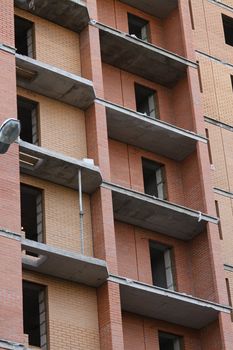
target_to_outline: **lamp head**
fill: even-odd
[[[19,120],[11,118],[9,119],[8,119],[1,125],[0,130],[0,154],[5,154],[8,149],[10,145],[11,144],[16,141],[20,134],[20,124]]]

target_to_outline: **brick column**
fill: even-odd
[[[119,290],[119,285],[111,282],[108,282],[101,286],[98,290],[97,294],[99,307],[99,320],[100,336],[100,340],[101,350],[112,350],[110,349],[119,350],[123,350],[124,348],[123,338],[122,331],[122,323],[121,310]]]
[[[22,342],[23,338],[22,298],[22,284],[21,251],[19,236],[8,234],[7,231],[11,231],[20,233],[20,207],[19,184],[19,168],[18,145],[12,145],[7,153],[0,156],[0,339],[4,339],[9,341]],[[17,118],[16,95],[15,60],[13,50],[11,54],[9,47],[14,47],[14,15],[13,0],[2,0],[0,3],[0,42],[1,46],[0,53],[0,99],[1,103],[0,116],[0,125],[7,118],[12,117]]]
[[[98,258],[106,260],[110,274],[118,274],[117,263],[115,234],[111,191],[101,187],[92,197],[91,203],[92,209],[92,219],[94,250],[94,255]],[[119,285],[111,283],[107,283],[97,290],[101,350],[124,350]],[[86,121],[86,126],[88,157],[93,158],[95,163],[100,169],[104,181],[111,181],[110,169],[108,139],[106,115],[105,107],[95,102],[85,113]],[[100,48],[99,30],[90,25],[83,30],[80,36],[80,43],[82,74],[84,77],[93,81],[96,97],[100,98],[104,98],[104,93],[102,67]],[[96,0],[88,0],[87,2],[89,13],[91,18],[97,20],[97,9]]]

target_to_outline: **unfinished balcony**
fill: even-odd
[[[157,17],[163,19],[167,17],[173,10],[177,8],[178,4],[178,0],[165,0],[167,1],[161,0],[154,1],[148,0],[141,1],[133,0],[120,0],[120,1],[141,11]]]
[[[94,90],[92,82],[86,79],[58,68],[56,68],[50,65],[36,60],[30,57],[18,54],[16,54],[16,63],[17,85],[24,88],[64,103],[66,103],[84,110],[86,109],[93,103],[95,96]]]
[[[108,136],[113,139],[158,154],[177,161],[181,161],[193,152],[195,151],[197,142],[202,142],[207,143],[207,139],[202,136],[175,126],[160,120],[150,118],[140,113],[106,101],[100,100],[96,100],[96,102],[105,106],[106,110],[107,120]]]
[[[20,168],[21,172],[35,177],[77,190],[79,189],[78,172],[81,168],[82,178],[82,189],[84,193],[91,194],[101,185],[102,180],[99,168],[93,165],[92,160],[85,159],[83,160],[78,160],[50,150],[22,141],[20,141]]]
[[[21,242],[22,252],[23,250],[22,259],[23,268],[29,270],[74,282],[84,284],[93,287],[98,287],[106,281],[108,277],[108,273],[105,261],[68,251],[41,243],[26,239],[22,239]],[[27,254],[24,253],[26,250]]]
[[[103,182],[102,187],[106,188],[112,191],[112,195],[114,215],[115,220],[123,222],[146,229],[168,235],[169,236],[184,240],[189,240],[205,230],[208,223],[218,224],[218,218],[187,208],[153,196],[138,192],[113,184]]]
[[[164,321],[171,323],[176,324],[195,329],[200,329],[217,320],[220,312],[230,314],[231,310],[231,307],[219,304],[193,297],[184,293],[180,293],[170,290],[149,285],[125,278],[117,276],[110,275],[109,281],[119,284],[120,288],[121,302],[121,306],[123,310],[129,312]]]
[[[29,6],[29,1],[23,2],[19,0],[14,0],[15,6],[28,11],[37,16],[41,17],[64,27],[71,30],[79,33],[89,22],[89,16],[85,0],[51,0],[47,1],[41,0],[36,0],[34,6]]]
[[[99,29],[100,36],[101,54],[103,62],[142,77],[148,80],[150,80],[167,87],[173,87],[177,82],[180,79],[186,75],[187,67],[197,68],[197,64],[183,57],[139,39],[135,37],[98,22],[92,20],[91,24]]]

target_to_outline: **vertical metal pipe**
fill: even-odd
[[[83,206],[82,189],[82,173],[80,168],[78,172],[79,191],[79,207],[80,225],[80,236],[81,250],[81,254],[84,254],[84,235],[83,218],[84,215],[83,210]]]

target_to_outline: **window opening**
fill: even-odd
[[[42,194],[42,190],[28,185],[21,184],[20,188],[21,190],[21,222],[22,230],[25,234],[25,238],[28,239],[39,242],[43,242],[43,217]]]
[[[175,285],[173,275],[174,275],[173,270],[174,270],[173,265],[173,255],[171,247],[155,242],[150,241],[152,242],[149,243],[150,251],[151,264],[153,285],[156,286],[172,290],[175,290]]]
[[[146,194],[154,196],[162,199],[166,199],[167,197],[166,188],[165,173],[165,169],[164,165],[158,163],[147,159],[142,158],[143,177],[144,183],[144,190]]]
[[[162,350],[183,350],[183,338],[179,336],[168,333],[163,332],[159,332],[159,349]]]
[[[30,21],[26,19],[22,18],[18,16],[15,16],[15,45],[18,53],[26,56],[33,57],[33,22]]]
[[[141,113],[144,114],[149,117],[154,118],[159,118],[159,113],[157,95],[156,91],[138,84],[135,84],[135,90],[136,106],[136,110]]]
[[[22,97],[18,96],[17,99],[17,103],[18,119],[20,120],[21,126],[21,131],[20,136],[22,140],[33,144],[37,145],[39,144],[38,135],[38,126],[37,128],[38,122],[38,105],[36,102],[26,99]]]
[[[45,287],[34,283],[26,282],[28,281],[23,281],[23,313],[24,333],[28,335],[28,339],[29,345],[39,347],[43,350],[47,350],[46,319],[45,291]]]
[[[233,18],[230,17],[222,14],[223,28],[224,29],[225,43],[229,45],[233,46]]]
[[[215,200],[215,205],[217,217],[219,218],[218,227],[219,232],[219,236],[220,240],[223,240],[223,235],[221,223],[220,216],[219,204],[217,200]]]
[[[128,13],[128,22],[129,34],[135,36],[140,39],[145,41],[149,41],[148,25],[148,21],[145,20],[137,16]]]

